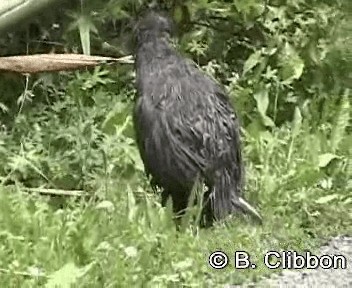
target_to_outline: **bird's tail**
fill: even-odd
[[[262,218],[261,216],[253,206],[252,206],[245,200],[241,197],[237,197],[237,198],[232,200],[232,206],[235,210],[239,210],[243,212],[245,214],[250,214],[256,220],[260,223],[262,223]]]

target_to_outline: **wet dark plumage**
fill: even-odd
[[[187,208],[188,199],[196,179],[200,176],[208,187],[210,203],[205,212],[217,219],[221,219],[236,211],[249,212],[256,214],[255,210],[241,197],[243,184],[243,165],[241,152],[238,120],[226,94],[216,82],[197,68],[192,62],[184,58],[172,48],[169,42],[171,27],[169,19],[155,12],[148,12],[139,22],[137,26],[136,71],[136,84],[138,96],[134,112],[134,122],[138,147],[147,173],[152,179],[152,184],[162,188],[162,204],[166,205],[166,200],[171,196],[175,213]]]

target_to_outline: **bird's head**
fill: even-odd
[[[173,24],[171,20],[164,13],[160,12],[152,11],[148,11],[141,17],[136,26],[136,33],[137,39],[141,39],[140,40],[149,35],[150,36],[158,37],[159,38],[170,37],[173,32]]]

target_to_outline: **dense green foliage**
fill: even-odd
[[[254,280],[273,272],[260,263],[263,254],[270,250],[314,250],[329,236],[344,233],[352,234],[352,156],[351,113],[351,34],[352,20],[347,17],[351,8],[348,0],[316,1],[312,0],[230,1],[190,1],[163,1],[178,25],[176,46],[185,55],[190,57],[225,86],[241,119],[246,167],[246,197],[257,206],[264,218],[264,226],[257,226],[243,218],[229,220],[210,229],[199,230],[188,217],[180,232],[176,232],[170,209],[160,208],[158,195],[151,193],[135,143],[131,115],[135,95],[133,66],[101,67],[89,71],[19,77],[4,74],[0,76],[1,137],[0,142],[0,219],[1,227],[0,262],[1,284],[5,287],[33,287],[46,283],[47,287],[67,287],[74,282],[77,287],[181,287],[214,287]],[[27,30],[9,34],[0,39],[1,55],[29,53],[56,51],[78,51],[117,56],[132,53],[133,41],[131,34],[135,17],[143,8],[143,1],[111,0],[107,1],[82,1],[83,6],[68,5],[66,15],[60,10],[51,12],[31,24]],[[258,263],[258,269],[234,271],[232,263],[223,271],[211,269],[207,263],[208,254],[219,249],[231,255],[237,250],[247,250]],[[41,187],[57,189],[82,189],[94,197],[79,199],[28,194],[24,187]]]

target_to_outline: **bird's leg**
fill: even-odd
[[[172,200],[173,204],[173,210],[176,215],[181,217],[186,211],[186,209],[188,205],[188,197],[183,197],[185,196],[175,193],[171,193]]]
[[[161,203],[162,207],[166,207],[169,197],[170,195],[172,199],[173,213],[175,214],[174,219],[176,225],[176,229],[179,230],[181,223],[181,218],[183,214],[184,214],[188,204],[187,199],[183,199],[182,196],[176,194],[164,189],[162,192],[161,197]]]
[[[186,199],[180,195],[178,195],[175,193],[171,193],[171,192],[167,190],[163,190],[161,196],[161,203],[162,207],[166,207],[169,197],[170,195],[172,199],[172,203],[173,211],[176,215],[176,216],[180,216],[184,214],[188,204],[188,199]]]
[[[161,203],[162,207],[166,207],[167,202],[170,195],[170,192],[166,190],[163,190],[161,196]]]
[[[202,211],[202,216],[201,223],[200,221],[201,226],[206,228],[212,226],[212,225],[214,221],[214,215],[212,209],[211,203],[211,199],[209,197],[209,193],[205,193],[204,203]]]

